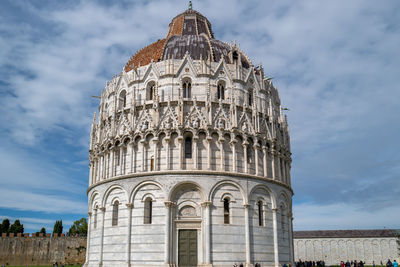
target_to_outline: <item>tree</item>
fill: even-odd
[[[69,230],[69,235],[75,235],[77,234],[81,236],[85,236],[87,235],[87,231],[88,227],[86,218],[82,218],[79,220],[75,221]]]
[[[40,231],[40,233],[44,233],[42,234],[46,235],[46,230],[43,226]]]
[[[8,233],[9,231],[10,223],[9,219],[4,219],[1,225],[1,229],[3,233]]]
[[[15,233],[13,234],[22,233],[24,232],[24,230],[23,224],[20,223],[20,220],[15,220],[14,222],[9,229],[9,233]]]
[[[61,234],[63,230],[62,220],[59,221],[57,220],[54,226],[53,230],[53,234]]]

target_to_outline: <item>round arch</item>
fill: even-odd
[[[273,192],[267,185],[263,184],[259,184],[255,186],[250,190],[250,196],[254,194],[253,193],[258,189],[261,189],[267,191],[270,196],[270,198],[272,206],[273,209],[277,207],[276,203],[277,203],[275,195]]]
[[[184,181],[178,183],[171,189],[169,194],[168,195],[168,201],[173,201],[176,194],[179,190],[180,189],[189,186],[193,186],[197,189],[199,190],[202,200],[202,202],[205,202],[207,199],[206,193],[204,190],[198,183],[190,181]]]
[[[145,181],[140,183],[136,186],[135,187],[130,195],[128,199],[130,203],[133,203],[134,200],[136,195],[140,189],[144,186],[149,185],[154,185],[158,187],[161,191],[164,196],[165,199],[166,194],[164,188],[158,182],[151,180],[149,181]]]
[[[101,200],[100,193],[96,190],[92,192],[89,197],[89,212],[92,212],[93,207],[95,198],[98,197],[99,197],[99,203],[97,204],[101,204]]]
[[[111,185],[106,191],[103,196],[102,202],[102,206],[104,207],[106,203],[107,199],[109,195],[113,190],[118,189],[122,190],[125,194],[126,197],[128,197],[128,194],[126,190],[122,186],[118,185]]]
[[[224,185],[230,185],[238,188],[240,192],[242,195],[244,203],[242,204],[247,204],[248,202],[248,197],[245,193],[244,190],[240,184],[231,180],[223,180],[214,185],[210,191],[210,192],[207,199],[209,200],[207,201],[212,201],[212,197],[217,189],[221,186]]]

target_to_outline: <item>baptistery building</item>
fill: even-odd
[[[136,52],[127,62],[122,72],[110,79],[101,93],[99,111],[94,117],[90,138],[90,173],[88,193],[89,213],[86,267],[155,266],[231,266],[235,264],[247,266],[277,266],[293,261],[291,163],[290,141],[287,120],[283,115],[278,91],[265,73],[261,65],[255,65],[236,43],[228,43],[216,40],[209,19],[190,8],[172,19],[166,36]]]

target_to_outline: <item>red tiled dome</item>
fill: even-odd
[[[136,52],[125,66],[124,70],[129,71],[134,67],[143,66],[149,64],[152,60],[156,62],[162,60],[171,58],[176,59],[182,59],[187,51],[194,60],[205,59],[211,57],[211,61],[217,62],[223,57],[229,63],[229,54],[233,49],[232,45],[214,39],[214,34],[212,30],[211,24],[207,18],[197,11],[189,9],[173,18],[169,25],[169,29],[166,38],[157,41]],[[242,52],[242,66],[248,68],[251,64]]]

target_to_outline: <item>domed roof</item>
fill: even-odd
[[[126,64],[124,70],[129,72],[134,67],[143,66],[149,64],[152,60],[156,62],[162,60],[171,59],[182,59],[185,55],[187,51],[193,60],[204,59],[209,59],[217,63],[223,57],[227,62],[231,61],[229,55],[235,52],[241,54],[242,67],[248,68],[251,64],[247,56],[232,45],[215,39],[210,22],[200,12],[189,9],[174,17],[169,25],[169,30],[166,37],[151,44],[136,52]]]

